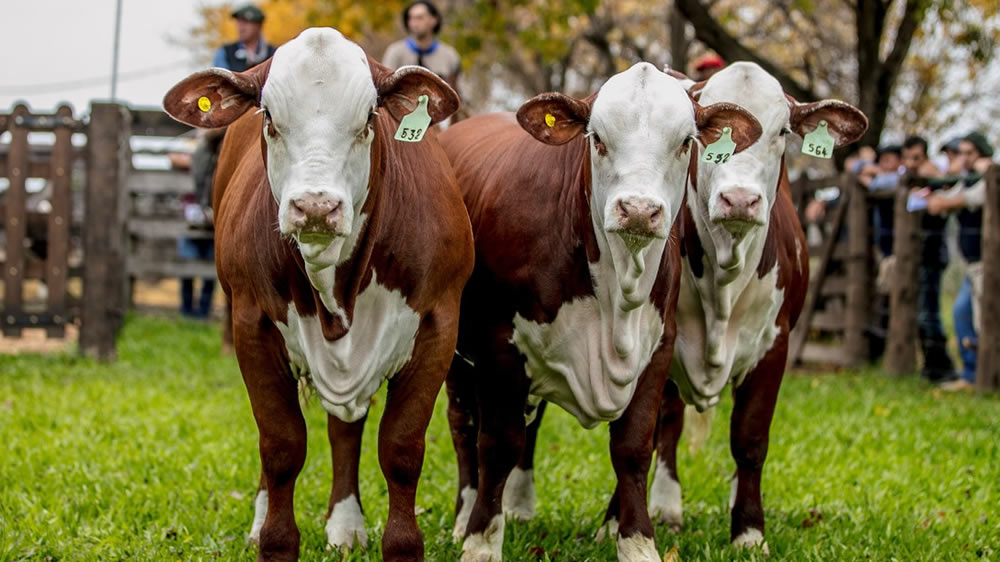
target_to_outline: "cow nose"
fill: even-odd
[[[646,197],[630,197],[619,200],[617,209],[618,219],[620,229],[633,233],[651,236],[659,235],[664,227],[664,205]]]
[[[310,194],[293,199],[290,206],[291,224],[301,232],[326,232],[335,231],[341,218],[342,201],[328,196]]]
[[[725,220],[736,220],[755,221],[760,210],[761,196],[758,194],[746,188],[735,188],[720,193],[719,198],[719,203],[721,214],[721,218]]]

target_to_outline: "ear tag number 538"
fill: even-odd
[[[716,164],[722,164],[726,163],[735,151],[736,145],[731,136],[732,131],[730,127],[724,127],[721,135],[719,139],[706,147],[702,160],[706,162],[712,162]]]
[[[801,152],[814,157],[828,159],[832,157],[835,141],[829,133],[827,121],[821,120],[816,129],[804,136],[802,146]]]
[[[428,96],[422,94],[418,99],[418,104],[414,111],[403,117],[397,130],[394,139],[398,141],[409,142],[420,142],[432,122],[427,110]]]

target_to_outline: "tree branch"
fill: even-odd
[[[898,29],[893,47],[883,64],[883,72],[891,76],[891,82],[894,82],[905,60],[915,33],[923,19],[920,0],[908,0]]]
[[[696,32],[696,37],[717,52],[728,62],[743,60],[755,62],[779,81],[785,91],[800,101],[812,101],[818,99],[818,95],[811,89],[800,84],[775,64],[748,48],[725,30],[713,17],[706,6],[702,4],[700,0],[676,0],[676,7],[693,26]]]

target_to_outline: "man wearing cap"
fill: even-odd
[[[213,66],[225,68],[234,72],[242,72],[271,57],[275,51],[275,47],[267,43],[262,36],[262,27],[265,17],[264,13],[253,4],[246,4],[235,9],[231,15],[236,23],[238,41],[224,45],[217,50],[213,58]]]
[[[393,69],[408,65],[422,66],[433,72],[449,83],[452,87],[457,89],[457,82],[461,63],[459,55],[453,47],[436,39],[442,24],[442,18],[437,8],[432,2],[425,0],[418,0],[411,3],[404,8],[401,15],[403,25],[408,33],[408,37],[390,44],[386,50],[381,63]]]
[[[695,60],[694,67],[693,79],[697,82],[706,80],[725,66],[724,60],[716,54],[708,53]]]
[[[972,132],[959,142],[959,153],[964,159],[964,166],[970,175],[948,192],[928,196],[928,212],[937,215],[955,211],[959,226],[959,247],[967,263],[967,275],[963,282],[953,308],[953,316],[963,367],[960,379],[943,388],[950,390],[972,389],[975,381],[978,329],[981,322],[978,303],[983,290],[981,233],[986,184],[982,177],[993,163],[992,159],[994,148],[980,132]]]

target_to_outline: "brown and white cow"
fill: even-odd
[[[293,513],[293,486],[306,456],[306,429],[297,394],[298,378],[312,384],[328,416],[334,476],[325,532],[332,547],[348,547],[368,541],[359,500],[357,477],[362,429],[373,394],[388,379],[388,397],[379,432],[379,459],[389,490],[389,514],[382,540],[382,554],[386,560],[423,559],[423,544],[414,513],[414,495],[423,460],[425,429],[455,349],[461,292],[473,266],[471,230],[454,175],[433,131],[421,143],[405,143],[392,139],[402,117],[417,108],[418,96],[428,96],[428,113],[434,123],[447,118],[459,105],[458,97],[444,81],[424,69],[408,66],[393,72],[373,60],[334,29],[308,29],[278,50],[271,61],[241,74],[215,69],[194,74],[171,89],[163,105],[177,119],[198,127],[230,126],[220,156],[214,196],[217,267],[220,281],[232,304],[235,348],[259,431],[262,474],[251,538],[259,542],[259,559],[296,559],[300,540]]]
[[[761,131],[758,122],[743,109],[731,103],[703,106],[693,103],[679,82],[646,62],[610,78],[597,94],[581,100],[555,93],[543,94],[525,103],[516,114],[481,115],[462,122],[442,133],[442,143],[454,166],[473,225],[477,264],[464,294],[458,353],[448,380],[451,403],[449,416],[460,466],[460,493],[457,502],[456,535],[464,538],[462,560],[501,560],[504,520],[501,505],[505,482],[525,443],[525,407],[529,397],[551,401],[571,412],[586,429],[610,421],[612,462],[618,479],[616,517],[622,522],[617,552],[621,560],[659,560],[644,499],[657,413],[671,357],[675,329],[673,315],[679,286],[680,252],[672,226],[683,201],[685,180],[693,145],[715,141],[727,125],[740,151],[755,142]]]
[[[770,425],[786,364],[789,335],[802,309],[808,283],[808,257],[805,237],[792,202],[784,157],[788,133],[807,135],[824,120],[838,148],[858,140],[868,127],[867,118],[857,108],[835,99],[800,104],[785,94],[777,80],[754,63],[734,63],[691,89],[699,103],[723,103],[737,100],[757,118],[764,130],[759,142],[722,165],[698,161],[691,174],[686,205],[679,218],[683,268],[676,318],[678,331],[673,362],[658,426],[657,464],[650,492],[650,512],[655,518],[678,528],[682,522],[681,492],[676,470],[676,445],[682,429],[684,401],[702,410],[716,405],[727,384],[733,387],[734,404],[731,420],[730,446],[737,468],[732,480],[730,537],[735,547],[759,546],[766,551],[760,483],[768,445]]]

